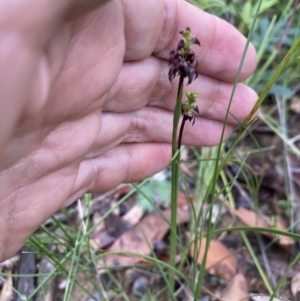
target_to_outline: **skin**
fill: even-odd
[[[172,112],[176,100],[177,78],[171,86],[168,80],[168,56],[170,51],[175,48],[180,38],[178,32],[189,26],[201,42],[201,47],[192,46],[198,58],[199,78],[189,86],[187,90],[200,92],[197,102],[200,112],[193,127],[188,123],[184,131],[183,144],[201,146],[218,144],[235,76],[246,40],[236,29],[224,21],[202,11],[181,0],[113,0],[109,1],[81,0],[25,0],[1,0],[0,5],[0,185],[0,262],[16,253],[35,230],[56,211],[70,204],[86,192],[104,192],[123,182],[139,181],[163,169],[169,162],[171,155]],[[239,83],[230,109],[231,114],[224,134],[227,139],[238,120],[243,121],[252,107],[257,97],[254,91]],[[256,57],[254,48],[250,45],[240,80],[246,79],[255,69]]]

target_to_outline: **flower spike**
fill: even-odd
[[[188,78],[188,84],[189,84],[196,79],[198,75],[196,69],[197,65],[197,61],[195,53],[190,49],[191,44],[196,44],[200,46],[200,42],[197,38],[192,36],[191,28],[186,28],[186,30],[179,33],[184,37],[179,42],[176,50],[171,51],[169,55],[169,65],[171,65],[168,76],[171,83],[174,77],[178,75],[184,78]]]
[[[182,111],[183,118],[187,120],[192,121],[192,125],[194,125],[195,121],[195,117],[194,112],[198,113],[199,115],[199,109],[197,105],[196,104],[196,100],[199,94],[200,93],[194,92],[191,93],[186,91],[187,101],[182,103],[181,111]]]

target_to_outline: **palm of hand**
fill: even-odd
[[[176,88],[169,85],[167,77],[168,66],[167,61],[169,51],[178,41],[178,35],[165,34],[175,21],[170,18],[166,23],[162,0],[146,4],[139,16],[134,16],[134,1],[130,2],[125,13],[120,2],[113,1],[85,16],[74,20],[65,18],[39,25],[40,19],[34,26],[38,31],[33,40],[20,41],[20,46],[29,50],[27,55],[16,60],[15,67],[24,66],[24,74],[17,68],[21,83],[9,98],[16,102],[5,104],[9,113],[11,105],[20,107],[16,114],[3,119],[2,124],[7,124],[9,135],[3,136],[1,152],[3,157],[0,176],[1,193],[0,246],[0,261],[14,254],[35,229],[58,209],[69,204],[87,191],[102,191],[107,190],[122,182],[137,181],[162,169],[170,158],[170,146],[172,119],[172,111],[176,97]],[[202,88],[202,98],[199,107],[202,116],[197,118],[193,131],[187,129],[184,138],[186,144],[207,145],[218,143],[228,100],[237,66],[226,68],[216,63],[209,66],[205,61],[213,41],[203,39],[202,43],[203,61],[199,66],[204,72],[190,89],[197,90],[197,83]],[[245,118],[255,98],[255,94],[240,84],[232,110],[234,115],[241,119]],[[225,132],[227,137],[236,121],[233,117]],[[244,40],[231,28],[231,34],[239,38],[241,53]],[[247,93],[247,102],[241,105],[241,95]],[[254,62],[254,50],[247,62],[249,66]],[[186,20],[182,17],[177,26],[185,26]],[[253,68],[244,71],[243,76],[248,76]],[[181,3],[186,11],[192,7]],[[174,1],[169,0],[169,6],[175,7]],[[157,16],[155,24],[151,21],[153,15]],[[147,10],[154,12],[147,19]],[[215,20],[202,12],[209,21]],[[176,33],[183,28],[174,28]]]

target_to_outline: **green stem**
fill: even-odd
[[[170,243],[170,265],[175,268],[176,253],[177,231],[177,217],[178,185],[178,173],[180,157],[180,149],[177,153],[177,131],[181,113],[181,107],[183,91],[183,87],[184,77],[180,76],[178,87],[177,100],[174,111],[173,121],[172,144],[172,157],[173,159],[171,165],[172,178],[171,201],[171,220]],[[170,275],[169,279],[170,283],[170,287],[174,290],[175,278],[175,274],[174,270],[170,270]]]

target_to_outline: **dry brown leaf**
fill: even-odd
[[[113,214],[111,215],[109,221],[105,220],[96,227],[92,234],[90,242],[94,250],[97,250],[105,248],[112,244],[116,239],[119,236],[128,229],[132,227],[139,222],[143,215],[143,210],[138,205],[134,205],[122,218]],[[97,212],[93,216],[93,224],[97,224],[101,220],[103,219],[103,216]],[[115,217],[112,219],[111,217]]]
[[[108,252],[113,252],[117,251],[137,253],[143,255],[151,255],[151,248],[153,248],[154,243],[163,239],[169,229],[168,223],[157,213],[152,214],[147,216],[138,224],[126,232],[112,244],[112,245],[108,250]],[[140,262],[140,257],[134,256],[128,256],[113,254],[106,255],[104,260],[107,266],[130,265],[136,264]],[[182,210],[178,210],[178,223],[188,222],[189,218],[189,213]],[[171,210],[166,210],[162,212],[166,219],[170,221],[171,214]]]
[[[271,225],[271,221],[267,218],[263,219],[263,218],[253,211],[241,207],[239,208],[231,211],[241,222],[247,226],[252,227],[274,228],[274,225]],[[278,242],[276,242],[280,245],[285,247],[294,244],[294,240],[292,238],[285,236],[279,236]],[[276,224],[276,228],[283,231],[287,228],[286,227],[282,218],[281,217],[277,217]],[[275,238],[275,236],[271,233],[266,232],[262,232],[261,234],[271,239]]]
[[[269,228],[269,225],[256,213],[250,210],[241,207],[237,209],[232,211],[232,212],[241,222],[247,226],[252,227],[260,227]],[[272,236],[271,234],[266,232],[266,233],[263,234],[267,236]]]
[[[235,255],[223,244],[216,240],[211,240],[208,251],[206,263],[206,269],[210,274],[217,275],[221,278],[227,281],[229,280],[236,274],[237,262]],[[201,266],[204,255],[206,246],[206,241],[207,241],[206,237],[202,237],[200,242],[200,237],[198,243],[199,247],[197,261]],[[192,243],[190,247],[190,256],[194,258],[195,257],[194,248],[194,243]],[[188,237],[192,238],[194,236],[189,233],[186,233]]]
[[[300,272],[297,273],[297,275],[296,273],[292,279],[291,284],[291,290],[293,294],[295,300],[300,300]]]
[[[3,301],[9,301],[13,300],[13,282],[11,274],[13,272],[10,270],[7,271],[8,276],[6,280],[3,285],[0,296],[0,300]]]
[[[104,222],[101,222],[95,229],[91,235],[90,244],[95,251],[106,247],[113,243],[115,239],[115,237],[111,236],[108,232],[105,226]],[[97,224],[103,218],[102,215],[96,212],[93,216],[93,224]]]
[[[247,301],[249,300],[248,296],[249,292],[248,285],[246,279],[243,274],[239,273],[238,273],[228,282],[226,287],[222,293],[220,297],[220,300],[225,301]]]
[[[123,221],[124,220],[128,222],[133,226],[137,224],[141,219],[144,213],[143,209],[137,204],[131,208],[123,217]]]

